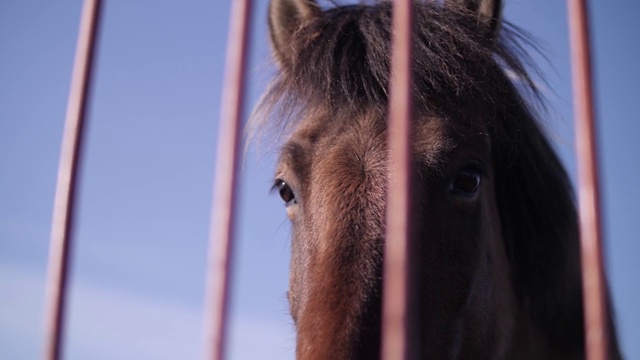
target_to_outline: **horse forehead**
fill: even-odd
[[[365,113],[365,114],[337,117],[321,116],[305,119],[299,126],[283,148],[281,162],[289,162],[293,158],[305,157],[308,164],[320,162],[326,163],[347,158],[353,160],[348,162],[338,161],[339,164],[350,165],[358,165],[358,161],[371,165],[378,165],[385,162],[387,147],[387,121],[386,116],[375,114]],[[412,147],[414,155],[426,164],[437,163],[441,156],[470,134],[480,132],[475,126],[459,123],[453,123],[437,116],[422,116],[414,121],[412,135]]]

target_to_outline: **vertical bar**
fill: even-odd
[[[44,359],[55,360],[60,359],[64,332],[65,299],[66,299],[74,220],[74,212],[83,136],[83,129],[88,106],[88,101],[98,25],[101,5],[100,0],[86,0],[83,5],[78,39],[64,130],[54,205],[50,243],[45,311],[45,328],[46,334]]]
[[[383,303],[382,360],[399,360],[409,358],[412,347],[408,345],[410,337],[408,311],[410,300],[410,261],[409,257],[410,239],[410,151],[411,111],[412,45],[411,37],[412,29],[412,0],[395,0],[393,7],[392,67],[391,74],[388,135],[390,176],[387,194],[387,221],[383,276]]]
[[[605,281],[603,268],[600,215],[596,132],[594,116],[588,21],[588,15],[585,0],[568,0],[571,49],[576,138],[577,147],[579,182],[579,200],[582,272],[585,327],[585,348],[587,359],[592,360],[606,359],[608,351],[607,307],[605,293]]]
[[[233,255],[234,222],[238,158],[240,138],[240,125],[242,120],[246,62],[248,56],[249,24],[252,2],[248,0],[236,0],[232,3],[225,69],[225,77],[218,137],[217,159],[215,177],[214,199],[212,209],[207,285],[206,338],[205,343],[207,347],[206,359],[223,360],[225,353],[225,342],[229,292]]]

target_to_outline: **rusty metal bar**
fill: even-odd
[[[392,68],[391,73],[388,138],[390,175],[387,194],[387,218],[383,276],[383,301],[382,360],[401,360],[410,357],[409,307],[410,303],[410,222],[410,151],[412,103],[411,95],[412,61],[412,0],[395,0],[393,7]]]
[[[86,0],[83,5],[69,98],[62,144],[54,206],[50,243],[45,311],[45,346],[44,359],[55,360],[61,358],[64,329],[65,299],[66,299],[74,220],[74,211],[82,148],[84,123],[87,111],[91,77],[101,5],[100,0]]]
[[[239,145],[241,132],[240,127],[242,121],[246,64],[248,56],[249,24],[252,6],[252,0],[235,0],[232,4],[226,60],[218,138],[217,158],[215,176],[214,198],[212,208],[209,256],[209,266],[207,276],[207,311],[205,335],[205,343],[207,347],[206,359],[221,360],[225,355],[225,344],[230,282],[231,277],[233,254],[234,222]]]
[[[601,360],[607,358],[608,344],[606,284],[603,267],[600,214],[596,132],[593,102],[588,14],[585,0],[568,0],[572,66],[576,140],[578,162],[581,251],[585,331],[585,349],[588,360]]]

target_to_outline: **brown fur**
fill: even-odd
[[[508,23],[499,25],[499,1],[459,1],[463,4],[416,2],[413,91],[415,107],[413,155],[412,217],[417,296],[416,329],[420,358],[480,358],[503,359],[582,358],[584,345],[576,215],[569,183],[563,167],[539,127],[522,91],[536,95],[522,59],[524,36]],[[272,0],[270,21],[274,51],[280,69],[259,110],[258,121],[287,136],[276,173],[276,187],[288,202],[287,211],[293,226],[289,302],[297,328],[297,359],[373,359],[379,357],[382,268],[388,164],[386,138],[387,91],[389,80],[390,3],[384,1],[367,5],[337,6],[323,11],[312,0]],[[479,173],[479,188],[473,192],[459,192],[455,181],[468,172]],[[611,354],[619,358],[615,332],[611,332]],[[505,67],[522,81],[515,85],[505,73]]]

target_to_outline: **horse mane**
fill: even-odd
[[[507,22],[502,23],[498,38],[494,39],[483,30],[474,16],[464,9],[434,1],[419,1],[414,5],[413,92],[416,121],[423,115],[433,115],[445,118],[466,118],[484,121],[491,139],[496,193],[505,244],[518,300],[531,319],[549,339],[551,346],[568,354],[583,349],[583,330],[578,229],[572,189],[566,172],[537,121],[535,109],[542,99],[529,73],[531,63],[525,49],[535,45],[526,34]],[[370,4],[337,6],[324,10],[323,16],[308,21],[291,36],[290,56],[279,61],[279,70],[251,120],[250,128],[271,130],[269,135],[290,133],[302,119],[319,109],[340,119],[347,113],[373,110],[386,117],[390,74],[391,2],[383,1]]]
[[[369,4],[338,6],[324,10],[323,17],[310,20],[291,37],[290,56],[279,68],[251,118],[250,131],[253,136],[269,127],[277,128],[276,134],[282,134],[281,130],[294,128],[309,110],[318,107],[345,110],[376,109],[386,113],[390,75],[391,1],[382,1]],[[527,69],[537,71],[525,48],[538,48],[529,35],[508,22],[503,22],[498,41],[486,36],[475,17],[465,9],[442,5],[432,1],[416,1],[414,13],[414,72],[413,87],[414,105],[418,111],[439,112],[444,109],[459,107],[461,99],[476,99],[478,103],[502,103],[500,91],[494,84],[480,84],[490,79],[488,69],[503,75],[508,73],[515,83],[504,81],[510,92],[513,84],[533,102],[529,105],[543,106],[540,95]],[[487,74],[478,82],[478,74]]]

